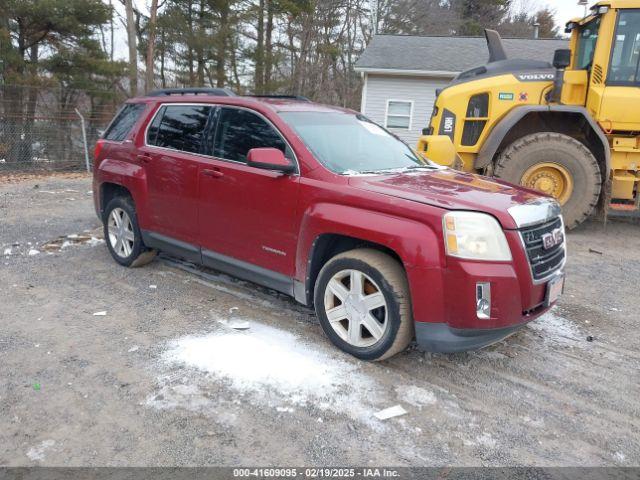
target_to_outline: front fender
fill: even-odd
[[[412,298],[416,299],[435,298],[442,293],[442,283],[441,272],[445,264],[441,225],[435,221],[436,229],[432,228],[427,224],[412,219],[404,218],[356,207],[327,203],[319,203],[308,208],[303,215],[296,257],[296,279],[294,286],[296,299],[307,305],[312,305],[313,278],[312,259],[317,244],[322,235],[331,234],[340,235],[381,245],[395,252],[400,258],[407,274]],[[430,313],[423,306],[431,302],[411,302],[415,319],[430,318]]]
[[[403,218],[355,207],[329,203],[319,203],[309,207],[303,215],[297,247],[296,264],[296,280],[306,283],[309,279],[310,263],[316,241],[324,234],[336,234],[385,246],[397,254],[406,268],[416,266],[427,268],[440,267],[443,256],[443,244],[441,240],[441,231],[435,232],[425,224],[411,219]]]

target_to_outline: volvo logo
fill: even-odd
[[[530,82],[543,81],[554,80],[555,76],[555,73],[537,72],[532,73],[524,73],[516,75],[519,80],[523,82]]]
[[[546,250],[550,249],[562,243],[564,239],[564,236],[562,228],[555,228],[552,232],[546,233],[542,235],[543,248]]]

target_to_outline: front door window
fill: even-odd
[[[268,147],[280,149],[288,158],[292,157],[284,140],[266,121],[259,116],[247,110],[227,107],[222,107],[215,136],[213,153],[215,157],[242,163],[246,163],[248,151],[252,149]]]
[[[578,55],[575,64],[575,69],[585,70],[585,69],[589,70],[591,67],[597,41],[600,22],[600,17],[597,17],[581,27],[580,29],[577,52]]]

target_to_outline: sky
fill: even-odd
[[[539,0],[537,3],[541,6],[547,6],[556,11],[556,22],[563,27],[570,19],[577,17],[584,17],[584,7],[577,5],[577,0]],[[594,1],[589,1],[588,8],[596,2]],[[535,1],[530,2],[525,1],[526,4],[536,3]]]
[[[558,26],[563,27],[570,19],[584,16],[584,7],[577,4],[578,0],[514,0],[517,9],[523,10],[529,12],[535,11],[546,6],[556,12],[555,18]],[[115,40],[115,57],[125,60],[128,54],[126,39],[126,33],[121,22],[118,18],[115,23],[118,29],[118,33]],[[148,6],[150,2],[147,0],[133,0],[134,5],[141,11],[148,12]],[[124,9],[119,1],[111,0],[112,4],[120,14],[120,18],[124,18]],[[589,6],[593,5],[596,0],[589,0]],[[108,4],[109,0],[102,0]]]

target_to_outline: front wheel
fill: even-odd
[[[507,147],[499,156],[495,165],[494,176],[516,184],[528,187],[554,197],[562,206],[563,216],[568,229],[574,228],[588,218],[598,201],[601,189],[602,180],[599,166],[595,157],[585,145],[570,136],[551,132],[541,132],[520,138]]]
[[[368,249],[356,249],[335,256],[323,267],[318,276],[315,289],[314,299],[316,311],[321,325],[325,333],[334,344],[344,351],[360,359],[377,361],[388,358],[404,350],[414,337],[414,325],[412,315],[408,282],[402,266],[392,257],[376,250]]]

